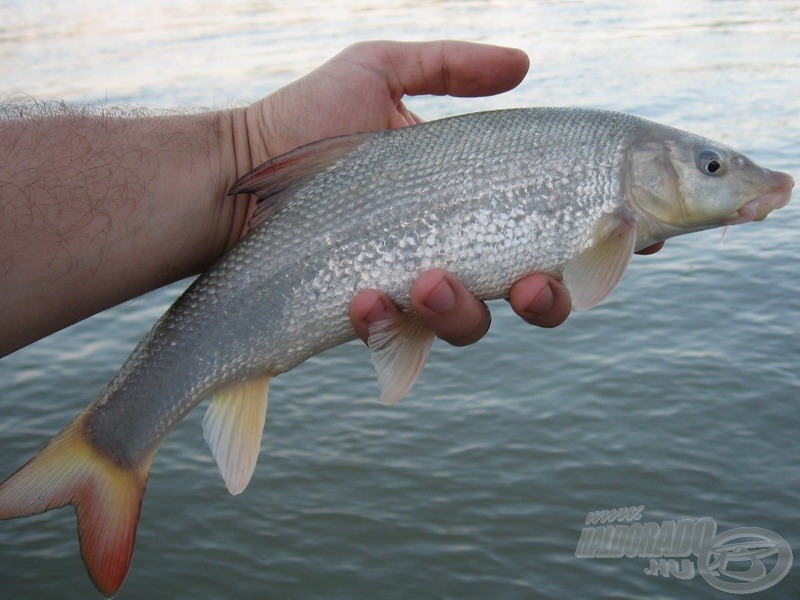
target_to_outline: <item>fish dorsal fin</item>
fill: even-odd
[[[368,345],[371,352],[371,358],[377,372],[378,382],[381,389],[381,403],[392,404],[403,398],[412,388],[423,368],[435,336],[415,312],[401,312],[391,317],[372,324],[369,330]]]
[[[265,221],[283,206],[290,196],[280,193],[323,170],[351,151],[365,140],[373,136],[375,132],[366,132],[325,139],[302,146],[268,161],[253,169],[239,179],[229,191],[229,195],[250,194],[257,196],[257,206],[247,225],[247,230],[251,230]]]
[[[202,422],[204,437],[210,448],[229,491],[234,495],[241,493],[246,487],[251,479],[260,450],[267,409],[270,375],[264,375],[235,386],[222,389],[215,393]]]
[[[567,264],[564,273],[564,281],[573,299],[573,305],[576,310],[586,310],[598,304],[607,297],[620,281],[629,263],[635,248],[637,229],[634,219],[630,216],[611,213],[604,216],[598,224],[595,233],[596,242]]]

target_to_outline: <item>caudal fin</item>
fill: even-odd
[[[119,466],[108,456],[87,442],[83,434],[81,416],[45,446],[39,454],[0,484],[0,519],[29,516],[69,504],[75,506],[82,555],[90,576],[97,587],[105,596],[110,597],[116,593],[124,580],[130,565],[142,500],[152,457],[143,465],[132,468]]]

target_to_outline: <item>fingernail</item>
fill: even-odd
[[[425,306],[435,312],[440,313],[445,313],[451,310],[455,305],[456,300],[454,291],[447,280],[442,280],[428,295],[424,302]]]
[[[548,286],[547,284],[527,307],[527,312],[539,315],[548,311],[554,305],[554,294],[549,284]]]

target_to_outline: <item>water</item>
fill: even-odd
[[[473,348],[453,349],[438,343],[415,391],[395,408],[381,407],[366,351],[358,342],[335,349],[274,380],[261,460],[249,489],[236,499],[227,494],[200,434],[201,407],[176,429],[157,456],[146,495],[132,570],[118,598],[527,598],[531,597],[716,598],[727,596],[697,576],[690,581],[646,575],[647,558],[589,559],[574,556],[587,512],[643,504],[642,523],[713,517],[721,530],[758,526],[778,533],[800,555],[798,436],[800,278],[797,265],[799,201],[762,224],[734,227],[721,247],[719,230],[676,239],[655,257],[636,257],[623,282],[606,303],[549,332],[525,327],[502,302],[493,303],[493,331]],[[800,175],[800,9],[793,0],[628,2],[469,0],[454,2],[347,0],[328,2],[42,2],[0,2],[0,97],[60,98],[79,103],[165,107],[225,107],[250,102],[305,73],[351,42],[379,38],[417,40],[452,37],[517,46],[529,52],[534,67],[523,85],[507,95],[487,99],[413,98],[408,105],[427,119],[486,108],[532,105],[583,105],[630,111],[727,142],[768,166]],[[185,285],[184,281],[108,311],[0,360],[0,453],[3,474],[15,469],[95,397],[136,343]],[[5,598],[97,598],[80,562],[71,511],[0,523],[0,594]],[[800,565],[764,596],[795,598],[800,592]]]

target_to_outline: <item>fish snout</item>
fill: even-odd
[[[765,193],[749,201],[737,211],[739,216],[725,224],[729,225],[764,220],[771,211],[785,207],[790,201],[795,181],[790,175],[780,172],[771,172],[770,174],[774,182]]]

